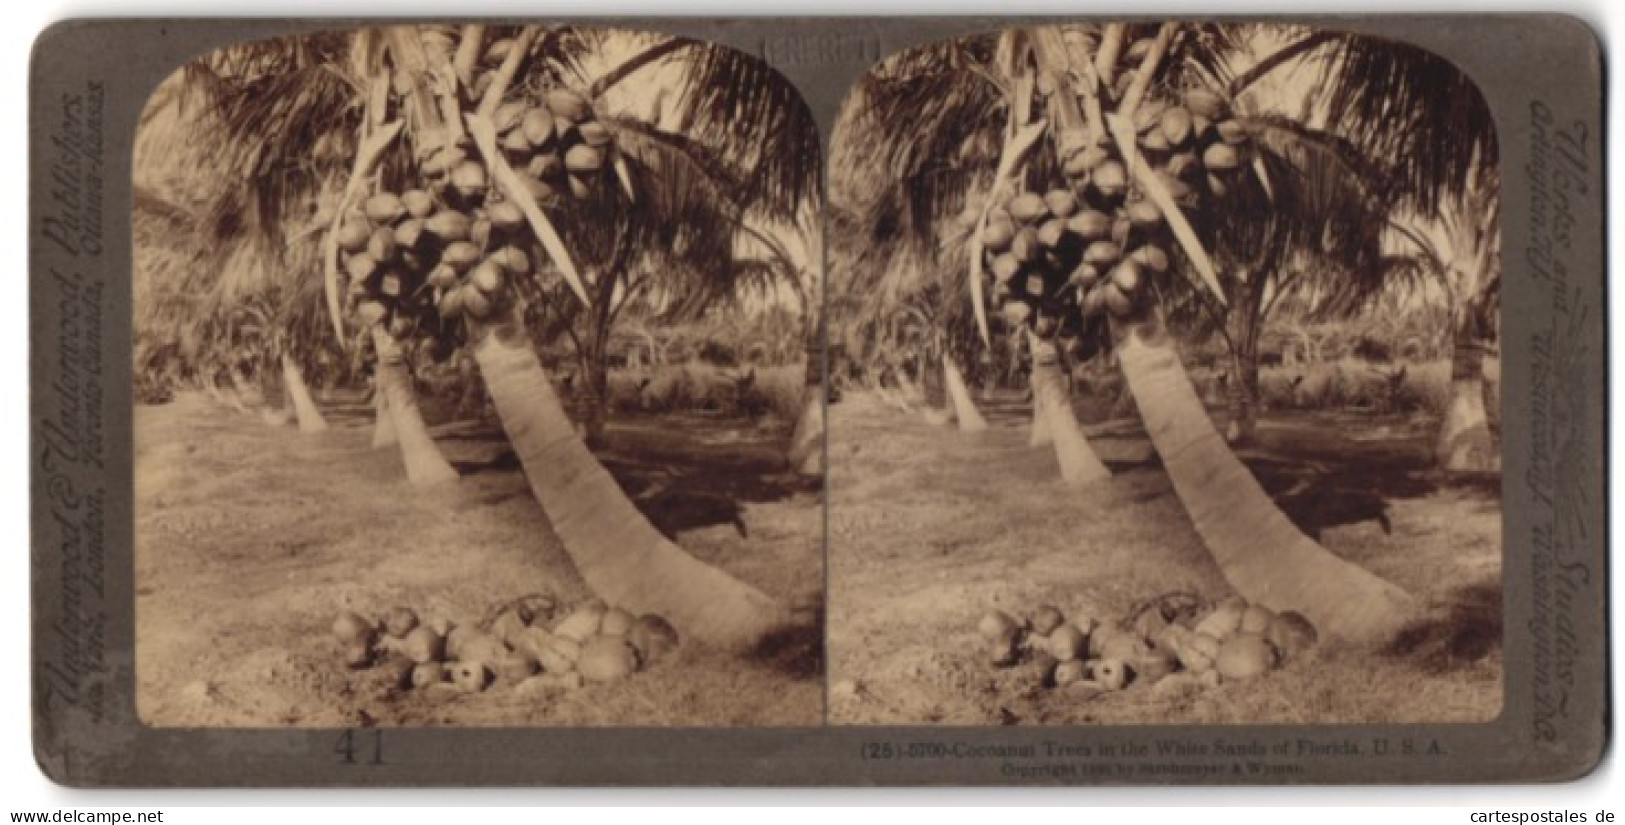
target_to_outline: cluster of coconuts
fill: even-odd
[[[1127,161],[1109,138],[1091,145],[1086,133],[1079,131],[1058,134],[1056,142],[1064,183],[1044,192],[1015,192],[991,210],[981,232],[985,269],[991,280],[990,300],[1011,326],[1029,325],[1040,337],[1054,337],[1069,354],[1081,354],[1084,321],[1106,317],[1132,318],[1148,305],[1149,283],[1168,270],[1174,241],[1162,211],[1134,182]],[[1189,208],[1207,197],[1224,197],[1247,160],[1250,138],[1242,124],[1230,118],[1224,99],[1206,89],[1191,89],[1178,102],[1146,99],[1133,114],[1139,153],[1177,204]]]
[[[365,326],[385,322],[396,336],[409,335],[420,312],[433,307],[448,321],[466,316],[477,321],[492,317],[511,298],[513,283],[531,274],[533,265],[526,209],[493,186],[490,171],[466,138],[454,143],[432,134],[419,137],[421,186],[397,191],[382,188],[345,216],[338,229],[343,268],[348,277],[350,307]],[[499,146],[529,198],[540,208],[557,208],[564,191],[584,200],[604,190],[614,147],[610,130],[594,117],[589,100],[572,90],[557,88],[543,93],[538,101],[516,100],[503,103],[493,114]],[[506,42],[499,41],[491,46],[494,53]]]
[[[1035,668],[1041,684],[1084,699],[1138,685],[1155,685],[1166,680],[1198,680],[1211,686],[1225,680],[1242,681],[1261,676],[1315,644],[1317,632],[1307,620],[1295,611],[1276,614],[1263,607],[1229,599],[1197,619],[1138,623],[1132,629],[1081,614],[1070,619],[1054,605],[1042,605],[1020,620],[1000,610],[990,610],[979,619],[976,631],[983,637],[988,663],[999,669],[1025,664]]]
[[[423,621],[408,607],[394,607],[375,622],[349,610],[336,617],[332,630],[340,645],[347,668],[387,667],[398,687],[476,693],[498,684],[522,691],[574,688],[589,682],[609,682],[622,679],[671,655],[679,646],[679,635],[669,622],[656,614],[637,616],[594,599],[569,611],[557,611],[549,604],[513,607],[500,613],[486,629],[439,620]]]

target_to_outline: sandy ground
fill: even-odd
[[[1084,420],[1093,444],[1115,472],[1110,481],[1074,488],[1062,484],[1051,447],[1028,447],[1029,408],[1012,395],[981,404],[992,428],[976,435],[929,424],[863,393],[851,393],[830,412],[830,715],[836,724],[1335,723],[1488,720],[1501,711],[1500,604],[1501,514],[1498,477],[1464,484],[1439,479],[1424,469],[1431,421],[1306,413],[1263,420],[1257,448],[1241,454],[1251,467],[1314,473],[1388,499],[1391,535],[1373,519],[1329,526],[1321,534],[1326,548],[1397,583],[1433,606],[1439,620],[1418,627],[1393,649],[1373,653],[1325,643],[1257,681],[1159,691],[1145,686],[1082,701],[1039,685],[1030,668],[995,669],[985,660],[974,627],[989,607],[1026,615],[1042,603],[1107,619],[1125,617],[1143,600],[1182,590],[1215,601],[1230,591],[1203,548],[1135,420]]]
[[[307,436],[222,407],[200,396],[183,396],[170,404],[136,409],[137,703],[142,720],[156,726],[347,726],[373,724],[532,725],[806,725],[823,721],[822,663],[817,646],[783,644],[743,660],[690,644],[676,657],[615,683],[527,699],[497,687],[480,694],[432,697],[393,689],[377,671],[347,671],[328,628],[344,606],[374,616],[397,604],[459,623],[477,622],[499,603],[543,593],[569,604],[589,597],[543,517],[499,431],[470,421],[434,427],[441,448],[464,475],[457,483],[422,489],[407,484],[396,449],[370,449],[370,410],[355,399],[327,405],[331,431]],[[667,418],[612,423],[605,462],[631,492],[665,478],[678,489],[736,502],[739,522],[678,524],[684,549],[795,605],[819,605],[823,586],[821,492],[782,473],[783,425]]]

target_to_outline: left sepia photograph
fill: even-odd
[[[133,227],[136,707],[144,724],[163,728],[383,725],[787,726],[823,723],[823,376],[818,317],[822,293],[820,140],[813,117],[790,82],[754,57],[716,45],[648,33],[578,26],[415,25],[333,31],[225,46],[180,66],[149,98],[134,145]]]

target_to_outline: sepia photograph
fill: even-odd
[[[236,43],[193,58],[156,88],[142,113],[133,158],[135,700],[141,721],[154,727],[563,726],[783,726],[824,721],[824,569],[821,142],[813,117],[787,79],[747,53],[688,39],[586,25],[391,25]]]
[[[1493,721],[1503,706],[1500,396],[1500,156],[1491,112],[1473,82],[1447,59],[1401,42],[1281,23],[1089,23],[1005,29],[926,45],[885,58],[849,93],[831,138],[826,234],[830,289],[828,639],[831,723],[844,725],[1317,724]]]

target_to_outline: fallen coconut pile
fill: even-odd
[[[462,626],[441,618],[424,621],[409,607],[394,607],[376,622],[350,610],[340,614],[332,625],[346,666],[353,670],[380,668],[396,688],[473,694],[494,686],[514,688],[519,693],[580,688],[586,682],[602,683],[622,679],[672,654],[680,644],[677,632],[664,618],[653,614],[638,616],[594,599],[565,612],[543,596],[509,604],[487,621]]]
[[[985,640],[987,660],[995,668],[1029,667],[1035,669],[1041,684],[1082,700],[1136,686],[1191,684],[1211,685],[1258,678],[1315,645],[1318,636],[1313,625],[1298,612],[1277,613],[1234,597],[1205,610],[1193,598],[1169,599],[1165,597],[1142,606],[1126,623],[1105,623],[1082,612],[1070,619],[1054,605],[1042,605],[1021,620],[999,610],[988,611],[978,622],[977,631]]]

